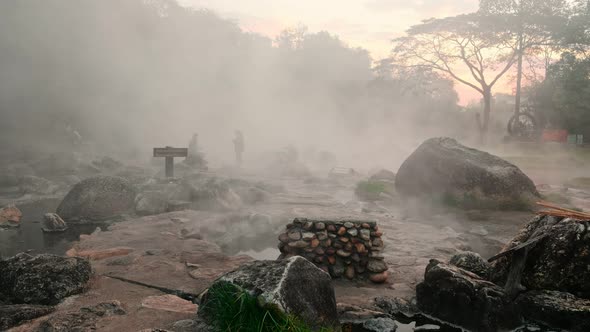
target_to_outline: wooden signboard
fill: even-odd
[[[153,156],[156,157],[187,157],[188,155],[188,148],[180,148],[166,147],[164,148],[154,148],[153,151]]]
[[[153,157],[165,157],[165,169],[166,177],[174,177],[174,164],[173,157],[188,157],[188,148],[174,148],[169,146],[164,148],[153,148]]]

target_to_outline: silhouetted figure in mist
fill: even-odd
[[[239,167],[242,163],[242,155],[244,151],[244,140],[242,132],[236,129],[235,133],[235,137],[233,140],[235,153],[236,161],[236,162]]]

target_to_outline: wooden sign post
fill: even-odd
[[[153,157],[165,157],[165,171],[166,177],[174,177],[174,164],[173,157],[188,157],[188,148],[174,148],[168,146],[164,148],[153,148]]]

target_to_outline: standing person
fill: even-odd
[[[242,155],[244,151],[244,140],[242,132],[236,129],[235,133],[235,137],[233,140],[234,148],[235,152],[236,162],[239,167],[242,163]]]

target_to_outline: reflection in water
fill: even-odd
[[[71,248],[73,242],[79,239],[80,234],[90,234],[99,226],[95,224],[76,225],[70,224],[68,230],[62,233],[44,233],[41,229],[42,225],[43,215],[48,212],[54,212],[60,200],[56,199],[46,199],[17,206],[23,212],[23,217],[19,228],[5,229],[0,229],[0,257],[9,257],[21,252],[31,250],[32,254],[47,253],[62,255]],[[100,226],[102,229],[106,226]]]

